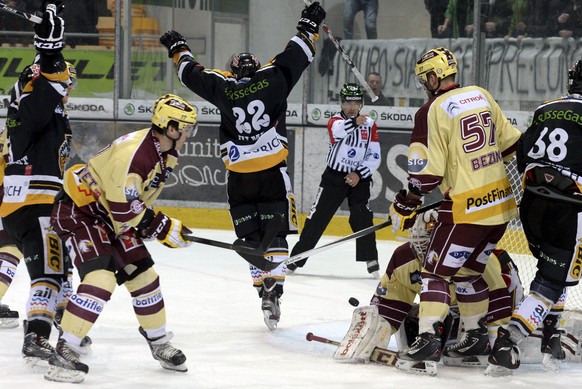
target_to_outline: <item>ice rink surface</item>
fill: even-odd
[[[133,313],[130,296],[124,287],[118,287],[89,335],[93,338],[92,353],[82,360],[89,365],[90,372],[80,387],[138,389],[149,388],[367,388],[429,388],[433,389],[470,388],[527,388],[582,387],[582,364],[572,363],[564,365],[559,373],[548,373],[538,365],[523,365],[510,377],[499,378],[485,377],[479,368],[456,368],[440,365],[438,375],[433,377],[411,375],[386,366],[340,363],[333,360],[334,346],[305,341],[306,332],[341,341],[350,323],[353,307],[347,303],[350,297],[356,297],[362,306],[367,304],[378,282],[366,273],[365,264],[354,262],[355,246],[353,241],[313,256],[304,268],[287,278],[281,305],[282,315],[278,329],[270,332],[264,324],[258,296],[252,285],[246,262],[234,252],[199,244],[183,249],[171,250],[156,242],[148,243],[161,279],[168,320],[168,327],[175,335],[172,343],[186,353],[189,370],[186,374],[163,370],[152,357],[145,341],[138,332],[138,325]],[[61,388],[73,385],[45,381],[41,373],[30,372],[24,365],[21,355],[23,337],[21,324],[18,328],[0,330],[0,388]],[[25,267],[21,263],[14,282],[2,302],[19,311],[22,319],[28,292],[29,279]],[[228,242],[235,240],[234,231],[200,230],[193,232],[197,236]],[[378,241],[382,270],[398,242]],[[319,245],[338,238],[324,237]],[[289,239],[291,248],[298,238],[292,235]],[[50,340],[55,344],[57,335],[54,329]]]

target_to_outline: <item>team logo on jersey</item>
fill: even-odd
[[[368,129],[362,129],[360,133],[361,133],[361,137],[363,141],[369,140],[368,139],[369,132]]]
[[[410,145],[408,157],[408,172],[413,174],[422,172],[428,165],[428,151],[425,145],[421,143],[415,142]]]
[[[143,211],[145,207],[143,202],[136,199],[137,200],[132,201],[130,205],[130,207],[131,211],[135,214],[139,214]]]

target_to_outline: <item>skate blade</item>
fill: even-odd
[[[437,374],[437,362],[431,361],[418,361],[398,360],[395,365],[396,368],[411,374],[434,376],[438,375]]]
[[[513,374],[513,370],[498,365],[488,364],[487,368],[485,370],[484,374],[485,376],[498,377],[508,376]]]
[[[443,356],[443,364],[449,366],[458,367],[483,368],[487,367],[488,363],[487,360],[488,356],[469,356],[457,358]]]
[[[4,318],[0,319],[0,329],[6,329],[17,328],[19,325],[19,319],[17,318]]]
[[[185,363],[178,365],[173,365],[168,363],[164,361],[159,360],[160,365],[165,369],[180,372],[186,372],[189,370],[188,369]]]
[[[61,367],[50,365],[47,371],[45,372],[44,377],[46,380],[51,381],[67,383],[80,383],[84,381],[86,374],[85,372],[75,370],[65,369]]]

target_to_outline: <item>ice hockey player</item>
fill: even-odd
[[[373,213],[369,207],[370,194],[373,174],[380,165],[381,153],[376,124],[367,114],[361,113],[364,101],[364,94],[358,85],[353,83],[345,83],[340,91],[341,111],[329,119],[327,127],[329,134],[329,148],[325,169],[322,175],[317,194],[298,241],[291,252],[291,257],[300,254],[315,247],[341,203],[347,198],[350,213],[349,224],[354,232],[370,227],[373,223]],[[379,268],[375,232],[356,239],[356,261],[366,263],[367,272],[379,279]],[[307,259],[287,265],[289,272],[304,266]]]
[[[19,262],[22,255],[16,243],[4,229],[1,219],[0,220],[0,301],[2,300],[14,279]],[[39,56],[37,55],[33,64],[26,66],[21,73],[9,92],[10,98],[7,110],[7,117],[14,117],[18,109],[18,105],[24,89],[26,85],[36,77],[40,76],[40,68],[38,64]],[[72,269],[70,260],[64,261],[69,267],[67,273],[67,279],[63,281],[57,302],[57,306],[54,319],[55,327],[59,325],[60,320],[59,318],[69,298],[72,294]],[[18,311],[11,310],[8,305],[0,303],[0,328],[14,328],[18,326],[19,315]],[[8,132],[5,125],[0,133],[0,182],[3,182],[4,171],[8,157],[8,145],[7,140]],[[73,83],[73,90],[77,82],[77,77],[75,68],[71,63],[66,62],[70,77]],[[3,195],[3,185],[0,185],[0,205]],[[85,341],[90,343],[90,338]]]
[[[68,303],[61,322],[62,333],[49,361],[49,368],[45,375],[46,380],[77,383],[83,381],[89,367],[80,361],[81,342],[97,320],[118,284],[126,287],[133,300],[133,310],[140,325],[139,330],[149,345],[153,357],[166,369],[183,372],[187,371],[185,354],[170,343],[173,333],[166,330],[166,317],[160,279],[153,267],[154,262],[144,243],[145,239],[155,239],[171,248],[183,248],[191,244],[182,237],[190,232],[181,222],[160,212],[155,213],[152,207],[164,187],[166,180],[177,164],[178,151],[195,131],[197,116],[196,109],[177,95],[165,94],[154,103],[151,127],[121,136],[88,161],[87,165],[74,165],[65,172],[63,188],[56,200],[51,220],[52,225],[62,239],[70,243],[75,266],[81,282]]]
[[[517,216],[517,207],[503,161],[512,157],[521,132],[511,124],[489,92],[477,85],[462,87],[456,82],[457,60],[450,50],[440,47],[425,52],[416,63],[417,86],[424,88],[429,100],[416,112],[408,155],[408,187],[398,192],[389,210],[393,232],[410,229],[423,198],[438,187],[443,195],[443,200],[439,208],[439,227],[433,232],[423,264],[419,317],[419,335],[411,347],[399,353],[399,358],[415,361],[439,361],[442,351],[441,334],[444,328],[443,323],[450,309],[449,281],[456,283],[456,295],[463,324],[467,330],[474,330],[473,335],[479,334],[479,339],[473,338],[471,345],[463,345],[464,355],[488,355],[489,344],[484,324],[489,304],[488,287],[482,275],[490,254],[505,232],[508,222]],[[453,345],[444,350],[454,350],[457,346]],[[489,162],[481,163],[486,158]]]
[[[358,308],[354,311],[352,322],[349,330],[334,356],[337,360],[354,360],[367,362],[375,347],[387,347],[391,335],[398,333],[397,342],[399,351],[409,347],[418,334],[418,306],[414,302],[421,290],[422,259],[426,253],[431,232],[437,223],[438,214],[434,209],[419,215],[408,233],[408,241],[397,248],[393,254],[371,300],[371,305]],[[494,250],[490,257],[484,272],[484,277],[489,287],[490,302],[486,320],[487,326],[476,330],[464,331],[459,318],[454,284],[449,284],[449,293],[451,294],[452,314],[447,322],[447,331],[443,331],[443,344],[468,344],[476,331],[488,333],[490,344],[494,342],[498,327],[508,323],[514,306],[524,296],[517,268],[505,250]],[[485,366],[487,357],[466,356],[456,348],[445,353],[444,363],[450,365]],[[422,364],[400,359],[395,366],[401,369],[422,374],[435,375],[437,370],[436,362],[426,361]]]
[[[537,328],[543,324],[544,341],[548,362],[552,360],[557,364],[565,358],[560,341],[561,335],[554,326],[561,318],[552,312],[556,305],[563,305],[565,288],[577,285],[580,280],[580,242],[582,238],[582,228],[580,223],[582,212],[582,157],[579,151],[582,146],[582,126],[577,118],[582,114],[582,61],[577,61],[568,71],[568,95],[542,103],[534,113],[533,120],[520,142],[517,155],[518,169],[525,173],[523,197],[520,204],[520,217],[532,254],[537,260],[537,273],[530,286],[529,294],[514,312],[507,328],[501,328],[489,360],[491,365],[487,373],[494,375],[510,374],[510,369],[517,369],[520,364],[519,345]]]
[[[248,245],[256,247],[262,239],[268,223],[277,213],[284,219],[283,226],[264,256],[275,262],[279,263],[287,259],[289,250],[286,235],[297,233],[298,227],[296,207],[287,167],[288,144],[285,119],[288,95],[314,57],[319,26],[327,14],[317,1],[303,10],[297,26],[298,31],[287,44],[285,49],[264,66],[260,66],[259,60],[251,53],[234,54],[230,63],[230,71],[207,69],[195,60],[184,37],[176,31],[168,31],[160,39],[161,44],[167,48],[169,57],[175,62],[178,77],[182,83],[199,96],[216,106],[220,110],[221,119],[219,139],[222,157],[228,171],[227,186],[227,196],[236,236]],[[258,291],[265,322],[269,329],[275,329],[280,319],[279,300],[282,294],[287,269],[284,264],[270,273],[249,265],[253,284]]]
[[[76,81],[74,69],[66,63],[61,52],[64,45],[64,22],[58,15],[63,7],[61,1],[46,2],[40,13],[43,22],[35,25],[34,45],[38,52],[38,70],[25,85],[20,96],[13,98],[18,101],[18,109],[10,108],[6,123],[9,141],[8,158],[3,180],[4,192],[0,211],[3,227],[9,238],[1,243],[7,245],[12,244],[27,259],[26,264],[31,281],[30,293],[26,307],[27,317],[22,352],[26,363],[35,366],[39,362],[48,360],[53,350],[49,340],[59,298],[68,276],[65,251],[59,237],[50,227],[50,216],[54,199],[62,184],[62,176],[70,151],[72,135],[67,114],[64,107]],[[18,253],[11,248],[11,253],[2,258],[16,268]]]

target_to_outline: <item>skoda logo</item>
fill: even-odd
[[[369,114],[370,118],[374,120],[375,121],[377,120],[378,116],[378,115],[377,111],[373,110],[369,112]]]
[[[124,113],[127,115],[133,115],[135,111],[135,108],[133,104],[129,103],[125,105],[124,109]]]
[[[321,117],[321,113],[320,109],[316,108],[312,111],[311,116],[313,120],[319,120]]]

